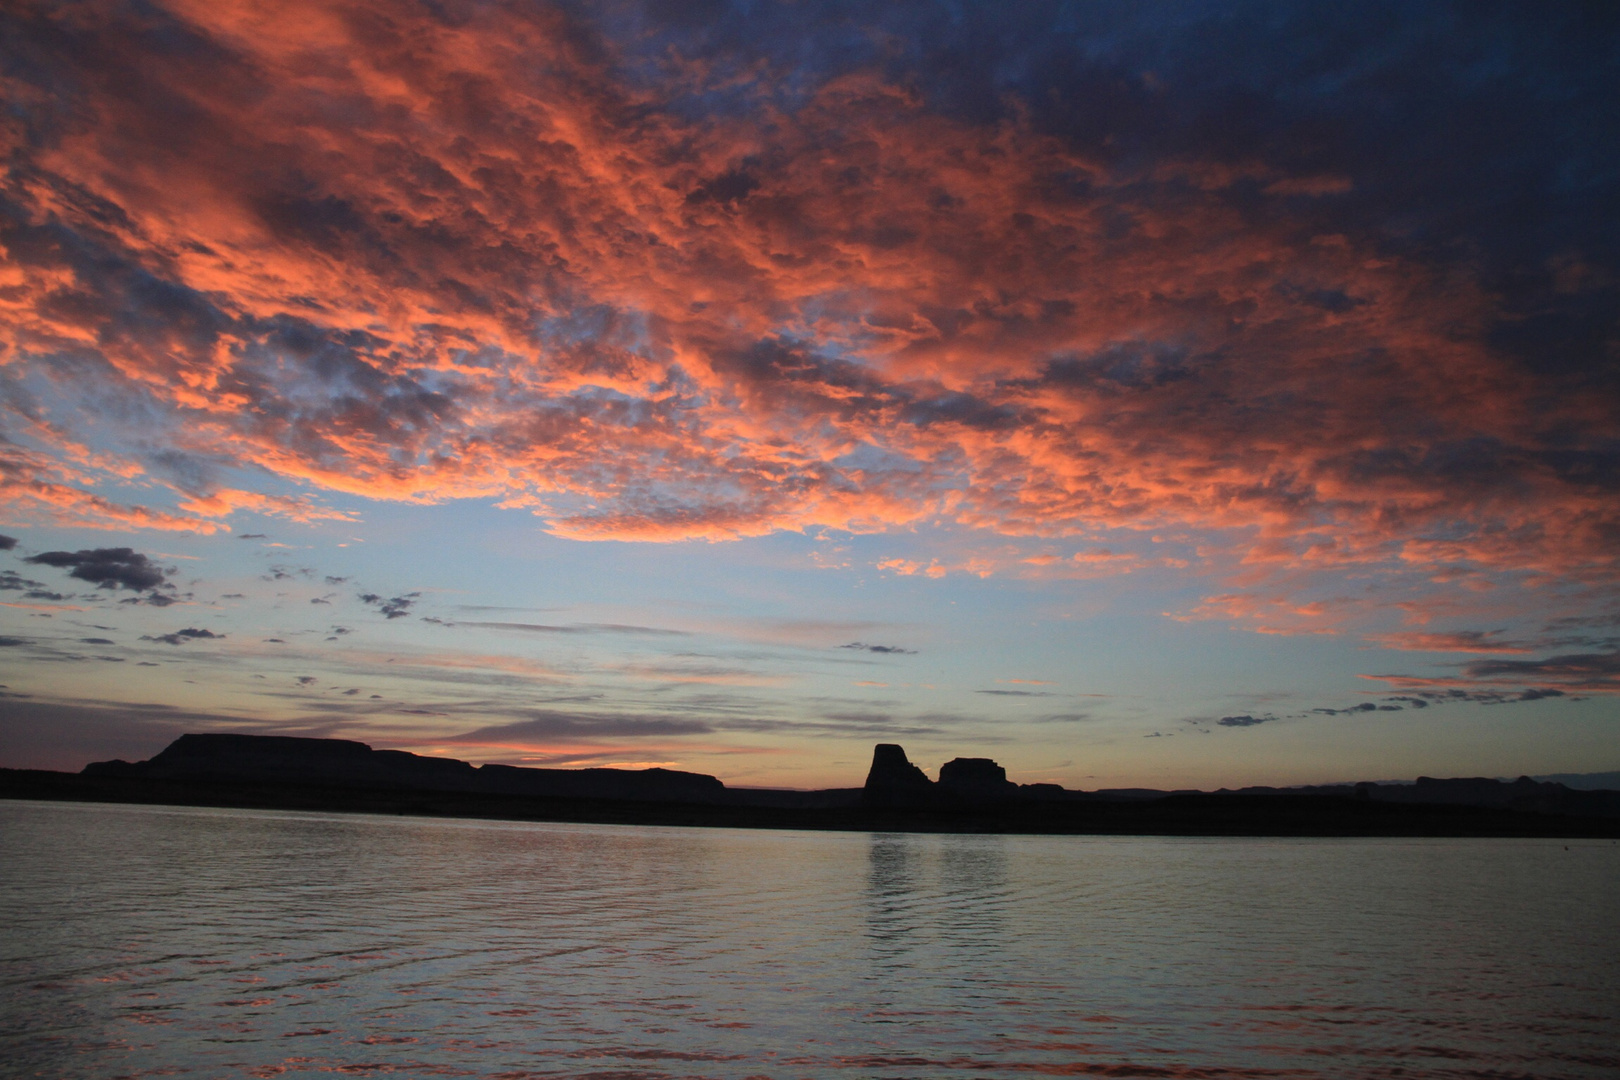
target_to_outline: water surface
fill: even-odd
[[[0,813],[0,1074],[35,1077],[308,1077],[350,1073],[492,1078],[883,1077],[1613,1077],[1620,1072],[1620,845],[1613,841],[930,836],[504,823],[288,812],[3,802]]]

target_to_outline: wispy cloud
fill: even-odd
[[[1501,637],[1506,631],[1499,630],[1485,631],[1469,630],[1443,633],[1403,632],[1372,635],[1367,640],[1382,647],[1410,651],[1425,651],[1432,652],[1522,654],[1534,651],[1530,645]]]
[[[689,631],[614,623],[539,624],[510,622],[463,621],[453,625],[473,628],[515,631],[529,633],[575,635],[614,634],[640,636],[689,636]]]
[[[218,634],[206,629],[193,628],[187,627],[174,632],[158,635],[142,635],[142,640],[152,641],[177,646],[193,641],[202,640],[217,640],[226,636],[222,634]]]
[[[1434,689],[1441,694],[1479,692],[1493,695],[1501,693],[1500,687],[1527,687],[1533,691],[1555,691],[1559,693],[1620,693],[1620,651],[1603,653],[1567,654],[1531,660],[1490,659],[1467,663],[1458,676],[1366,675],[1360,677],[1385,682],[1402,690],[1419,693]]]
[[[898,646],[879,644],[871,644],[858,641],[838,646],[842,649],[861,651],[882,655],[916,655],[915,650],[913,650]]]

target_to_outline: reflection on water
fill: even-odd
[[[865,907],[868,939],[871,945],[873,968],[879,972],[888,972],[905,966],[906,955],[913,943],[912,903],[915,897],[917,873],[920,869],[920,852],[907,842],[904,835],[879,835],[870,837],[868,885]]]
[[[1620,971],[1614,901],[1620,881],[1620,846],[1609,841],[1213,840],[820,834],[519,824],[240,811],[2,803],[0,823],[0,1075],[37,1077],[406,1075],[411,1076],[661,1078],[996,1076],[1308,1077],[1610,1077],[1620,1072]]]

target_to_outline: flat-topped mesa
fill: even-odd
[[[84,769],[84,775],[212,782],[239,782],[460,792],[556,798],[680,802],[712,802],[726,798],[724,783],[712,776],[666,769],[628,770],[604,768],[576,770],[521,768],[490,764],[480,767],[455,759],[425,757],[398,750],[377,750],[356,741],[222,733],[185,734],[149,761],[133,763],[118,761],[92,763]]]
[[[328,785],[333,784],[459,790],[471,789],[477,783],[477,768],[460,760],[424,757],[402,751],[375,750],[366,744],[349,740],[224,733],[184,734],[150,760],[131,764],[120,761],[93,763],[84,770],[87,775],[130,775],[161,779],[221,779]]]
[[[999,801],[1019,797],[1020,787],[1007,780],[1005,769],[993,760],[986,758],[956,758],[940,767],[938,786],[942,791],[955,797],[976,801]]]
[[[561,798],[590,798],[669,802],[712,802],[723,799],[728,793],[723,783],[713,776],[657,767],[639,770],[605,768],[567,769],[546,769],[487,764],[478,769],[478,790],[496,794]]]
[[[901,746],[894,744],[876,744],[873,761],[864,786],[862,802],[870,806],[910,806],[932,802],[935,798],[935,785],[920,768],[910,762]]]

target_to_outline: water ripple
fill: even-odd
[[[223,810],[10,803],[0,809],[0,1075],[38,1077],[383,1075],[628,1080],[947,1076],[1581,1078],[1620,1073],[1620,959],[1613,898],[1620,890],[1620,844],[1508,840],[1211,840],[818,834],[521,824]]]

